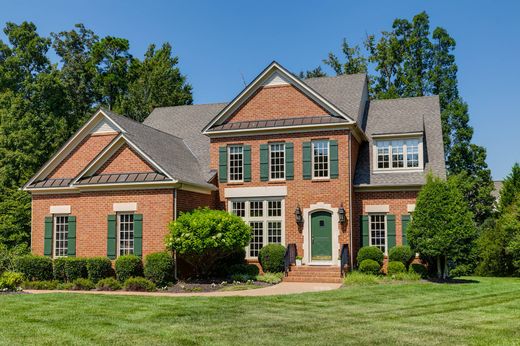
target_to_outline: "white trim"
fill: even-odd
[[[415,209],[416,205],[414,204],[408,204],[407,207],[407,212],[410,213],[415,211]]]
[[[265,187],[251,187],[229,188],[224,188],[224,198],[243,198],[266,197],[282,197],[287,195],[287,186],[267,186]]]
[[[69,205],[63,205],[59,206],[50,206],[49,211],[50,214],[70,214],[71,212],[71,206]]]
[[[379,139],[390,138],[394,139],[394,138],[398,139],[403,138],[411,138],[409,137],[416,138],[423,137],[424,133],[422,132],[412,132],[408,133],[404,133],[384,134],[372,134],[371,137],[375,140]]]
[[[255,92],[257,88],[262,86],[264,81],[271,75],[276,72],[287,79],[289,83],[303,92],[306,96],[311,98],[334,115],[343,117],[345,119],[350,121],[350,123],[356,122],[346,114],[320,95],[299,79],[294,76],[275,61],[274,61],[262,72],[233,100],[214,118],[210,122],[203,130],[203,133],[206,134],[208,129],[220,121],[224,120],[240,107],[241,104],[246,100]]]
[[[365,207],[365,213],[389,213],[389,205],[368,205],[366,206]]]
[[[401,173],[405,172],[409,173],[416,172],[424,172],[424,154],[423,143],[424,139],[422,135],[416,136],[411,135],[408,137],[404,137],[396,135],[379,139],[374,139],[372,146],[372,156],[373,168],[372,170],[374,174],[383,173]],[[418,140],[418,167],[407,167],[407,147],[406,140],[410,140],[414,139]],[[404,141],[403,147],[403,167],[392,167],[393,156],[392,149],[393,151],[392,141]],[[390,142],[388,149],[388,168],[378,168],[378,142],[384,142]]]
[[[113,203],[113,211],[116,212],[133,212],[137,211],[137,203],[135,202],[132,202],[128,203]]]
[[[240,144],[230,144],[232,145],[227,145],[226,149],[227,151],[227,179],[229,183],[240,183],[244,182],[245,174],[245,160],[244,149],[244,145]],[[230,164],[231,156],[230,154],[231,148],[241,148],[241,155],[242,169],[241,171],[242,179],[236,180],[232,180],[231,177],[231,166]]]
[[[385,245],[384,243],[385,249],[384,254],[387,255],[388,253],[388,223],[387,214],[385,213],[373,213],[369,215],[368,216],[368,222],[369,246],[378,246],[376,245],[372,245],[372,234],[371,230],[372,216],[383,216],[384,218],[384,233]]]
[[[317,139],[311,141],[311,172],[312,180],[329,180],[330,178],[330,140],[328,139]],[[327,144],[327,176],[320,177],[316,177],[315,174],[315,162],[314,147],[315,143],[319,143],[317,142],[322,142]]]
[[[267,143],[268,147],[268,181],[275,182],[282,182],[286,180],[287,173],[286,170],[287,167],[286,162],[287,157],[286,152],[286,142],[269,142]],[[284,154],[283,163],[283,173],[284,177],[282,178],[272,178],[271,175],[272,171],[271,160],[271,152],[272,154],[271,147],[274,145],[282,145],[283,147],[283,156]]]
[[[303,234],[303,248],[304,250],[303,263],[311,265],[337,265],[337,261],[339,256],[339,221],[338,208],[332,208],[330,204],[326,204],[322,202],[315,203],[317,204],[312,204],[307,208],[303,208],[303,216],[304,222],[302,234]],[[327,211],[331,213],[332,231],[332,261],[312,261],[311,256],[311,217],[312,213],[317,211]]]

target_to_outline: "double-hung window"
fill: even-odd
[[[285,179],[285,143],[273,143],[269,145],[269,162],[270,180],[281,180]]]
[[[390,140],[380,140],[376,141],[374,153],[376,170],[398,170],[417,169],[421,167],[422,163],[422,157],[421,153],[422,147],[422,143],[420,139],[414,138],[416,139]]]
[[[117,226],[118,232],[118,252],[119,256],[130,254],[134,254],[134,214],[130,213],[122,213],[118,215],[118,222]]]
[[[54,218],[54,257],[63,257],[68,255],[68,216],[59,215],[55,215]]]
[[[329,141],[312,141],[312,165],[313,179],[318,179],[329,178],[329,168],[330,164],[329,147]]]
[[[259,252],[262,247],[268,244],[283,244],[284,238],[284,201],[281,199],[254,199],[250,200],[235,200],[230,202],[230,208],[231,212],[240,217],[251,227],[251,240],[247,250],[247,258],[254,258],[258,257]]]
[[[386,231],[386,214],[369,214],[369,242],[370,246],[375,246],[379,248],[383,253],[386,253],[387,236]]]
[[[243,146],[234,145],[228,147],[228,177],[230,182],[243,182],[244,178],[244,165]]]

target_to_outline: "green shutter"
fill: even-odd
[[[44,255],[47,256],[51,256],[52,254],[53,229],[53,218],[52,216],[50,217],[45,217],[44,230]]]
[[[286,180],[293,180],[294,178],[294,147],[293,143],[286,143],[285,146],[285,164],[286,176]]]
[[[142,256],[142,225],[143,215],[141,214],[134,214],[134,254],[137,256]]]
[[[410,215],[403,215],[401,216],[402,232],[402,245],[408,245],[407,236],[407,231],[408,225],[410,221]]]
[[[219,148],[219,182],[223,183],[227,182],[227,147],[224,146]]]
[[[338,144],[337,140],[330,140],[329,142],[330,158],[330,178],[333,179],[337,179],[339,174],[338,173]]]
[[[303,144],[302,151],[303,173],[303,179],[308,180],[312,179],[312,173],[311,171],[312,167],[312,163],[311,154],[312,156],[311,142],[304,142]]]
[[[251,180],[251,146],[249,145],[244,145],[243,149],[244,155],[244,182],[250,182]]]
[[[74,216],[68,216],[68,244],[67,255],[71,257],[77,256],[76,255],[76,217]]]
[[[362,215],[360,216],[361,236],[361,247],[365,246],[369,246],[369,226],[368,215]]]
[[[268,181],[269,179],[269,153],[268,144],[261,144],[260,147],[260,180],[263,181]]]
[[[387,215],[387,242],[388,242],[387,246],[387,250],[389,250],[394,247],[396,246],[396,232],[395,219],[395,215],[389,215],[391,214]]]
[[[111,259],[116,259],[117,240],[116,233],[116,215],[108,215],[108,225],[107,230],[108,228],[107,245],[107,257]]]

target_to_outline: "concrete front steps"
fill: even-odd
[[[342,278],[340,274],[340,268],[336,266],[312,266],[308,265],[296,266],[292,265],[287,277],[282,278],[284,282],[301,282],[334,283],[342,283]]]

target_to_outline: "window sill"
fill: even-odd
[[[235,185],[233,186],[238,185],[244,185],[244,182],[228,182],[225,184],[230,185]]]
[[[329,178],[315,178],[310,181],[314,183],[325,182],[329,182],[332,180]]]
[[[268,184],[276,184],[280,185],[281,184],[285,184],[286,182],[286,180],[270,180],[272,181],[267,181]]]

